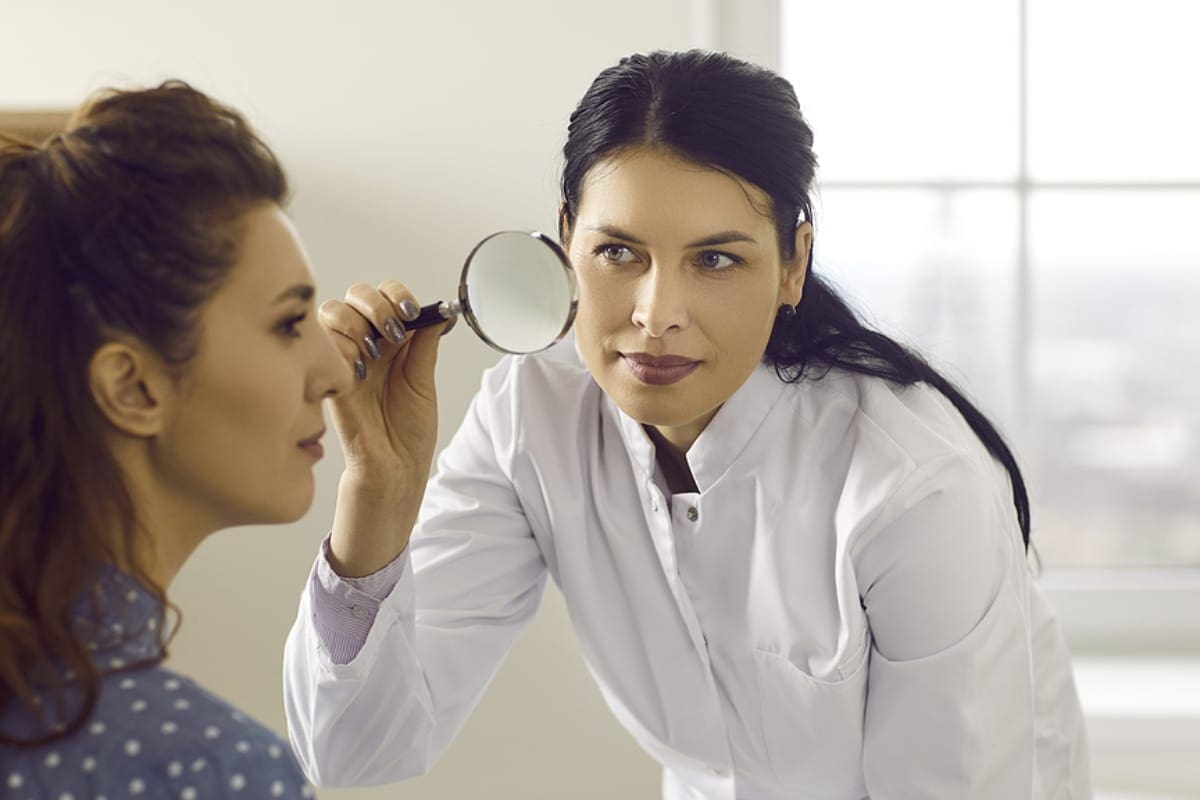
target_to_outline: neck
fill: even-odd
[[[134,558],[147,576],[165,591],[171,584],[186,561],[204,538],[222,526],[159,479],[153,466],[143,459],[118,452],[117,456],[135,514],[136,535],[133,553],[126,553],[125,558]],[[121,568],[128,569],[130,563],[118,563]],[[117,547],[116,552],[121,553],[125,549]]]
[[[645,430],[655,445],[656,460],[666,479],[671,494],[697,492],[698,488],[686,457],[686,448],[680,448],[664,435],[663,431],[647,424]]]

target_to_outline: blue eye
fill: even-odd
[[[743,263],[743,260],[730,254],[719,251],[709,250],[698,254],[697,259],[697,263],[704,268],[708,270],[717,271],[724,270]]]
[[[288,318],[281,322],[278,327],[278,331],[291,338],[299,338],[301,334],[297,327],[308,317],[306,312]]]

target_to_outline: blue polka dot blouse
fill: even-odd
[[[84,632],[95,662],[103,673],[98,704],[82,727],[68,737],[29,749],[0,744],[0,798],[7,800],[159,800],[201,800],[205,798],[310,798],[314,796],[287,744],[274,733],[183,676],[161,666],[137,666],[153,659],[159,648],[157,630],[161,606],[129,574],[107,568],[91,597],[78,607],[75,623]],[[16,699],[0,710],[0,731],[9,737],[28,738],[54,730],[58,694],[49,692],[39,696],[36,710]]]

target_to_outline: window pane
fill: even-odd
[[[1031,175],[1037,179],[1109,179],[1113,180],[1200,179],[1200,102],[1196,102],[1200,57],[1195,38],[1200,28],[1200,4],[1192,0],[1145,0],[1135,5],[1113,0],[1035,0],[1029,3],[1029,154]]]
[[[986,411],[1003,432],[1011,434],[1014,405],[1012,359],[1016,207],[1013,193],[1001,191],[934,192],[911,190],[878,191],[825,189],[820,193],[813,269],[833,280],[853,304],[884,331],[914,346]]]
[[[1015,176],[1017,159],[1017,4],[1011,0],[916,0],[904,4],[878,0],[782,0],[782,72],[795,86],[802,109],[815,131],[815,146],[824,179],[1007,179]]]
[[[1195,232],[1200,213],[1200,193],[1172,192],[1042,192],[1032,196],[1031,249],[1035,286],[1033,348],[1034,365],[1033,480],[1035,533],[1045,563],[1076,566],[1111,565],[1200,564],[1200,241]]]

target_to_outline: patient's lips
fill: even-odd
[[[643,383],[655,386],[664,386],[673,384],[683,379],[697,368],[703,362],[685,356],[669,354],[663,355],[654,355],[646,353],[621,353],[622,361],[634,376]]]
[[[324,450],[320,440],[326,430],[323,427],[318,433],[313,436],[298,443],[298,447],[316,460],[320,460],[324,454]]]

